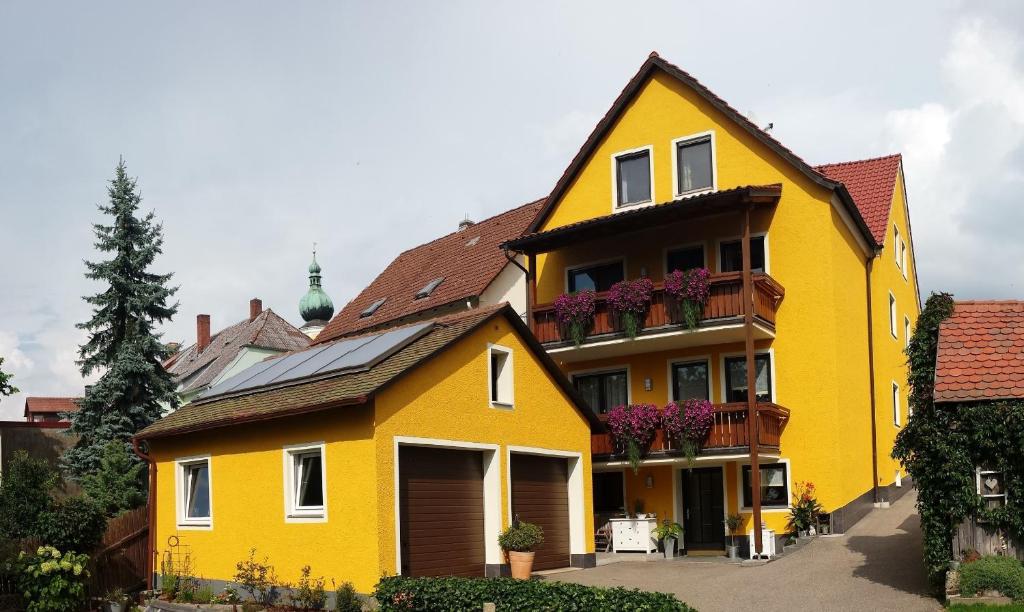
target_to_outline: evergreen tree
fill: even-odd
[[[140,507],[147,501],[137,485],[144,478],[146,466],[137,459],[125,444],[111,440],[104,449],[99,468],[96,473],[86,475],[82,480],[82,487],[86,495],[90,498],[109,516],[116,516],[124,511]]]
[[[10,383],[10,379],[13,378],[13,375],[4,373],[2,369],[0,369],[0,398],[11,395],[20,391]],[[0,356],[0,368],[2,368],[4,358]]]
[[[154,212],[139,216],[141,197],[135,180],[128,177],[122,159],[108,188],[109,204],[98,208],[110,218],[110,225],[94,224],[95,248],[111,257],[101,262],[86,262],[86,277],[104,284],[102,292],[83,298],[94,307],[92,319],[77,326],[89,332],[88,341],[80,347],[78,364],[83,377],[101,371],[99,382],[88,388],[77,412],[72,413],[70,433],[80,436],[78,442],[66,451],[62,459],[64,467],[73,478],[78,479],[99,469],[104,448],[111,440],[126,444],[135,433],[160,418],[164,406],[177,407],[174,381],[160,364],[169,354],[154,326],[170,320],[177,310],[177,304],[167,304],[178,288],[167,286],[172,274],[154,274],[148,270],[162,250],[162,226],[154,220]],[[145,485],[141,478],[138,487],[142,491]]]

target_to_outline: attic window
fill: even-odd
[[[434,290],[444,281],[444,277],[440,277],[432,280],[415,294],[415,299],[422,299],[427,297],[431,295]]]
[[[481,237],[477,236],[471,239],[467,242],[465,246],[468,247],[474,246],[479,242],[480,238]]]
[[[360,318],[368,317],[372,315],[383,305],[387,298],[380,298],[374,302],[360,313]]]

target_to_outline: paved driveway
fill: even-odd
[[[844,536],[819,538],[791,554],[764,565],[748,567],[717,563],[675,562],[620,562],[591,569],[548,576],[553,579],[597,586],[625,586],[672,593],[701,612],[748,610],[766,611],[777,610],[888,610],[904,612],[942,610],[942,606],[929,594],[922,562],[919,520],[914,507],[916,496],[912,490],[889,509],[875,509]]]

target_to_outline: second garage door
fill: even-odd
[[[567,459],[545,456],[513,454],[511,458],[511,499],[513,515],[518,515],[520,520],[540,525],[544,531],[545,543],[536,551],[534,570],[541,570],[567,567],[570,563],[570,536],[567,481],[568,469]]]
[[[483,479],[482,453],[471,451],[409,446],[399,446],[400,535],[401,541],[401,573],[408,576],[439,576],[450,575],[476,577],[483,576],[485,563]]]

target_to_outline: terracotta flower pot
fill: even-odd
[[[512,577],[518,579],[529,579],[532,572],[532,568],[535,554],[534,552],[525,552],[509,551],[508,554],[511,570]]]

